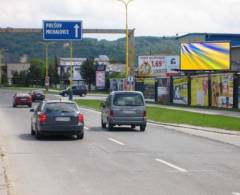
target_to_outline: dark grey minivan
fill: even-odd
[[[132,129],[136,127],[136,126],[140,126],[140,131],[145,131],[146,126],[147,122],[146,111],[146,107],[144,97],[142,93],[137,91],[114,91],[107,97],[106,102],[102,104],[101,119],[102,128],[106,128],[107,124],[110,131],[116,125],[130,125]]]

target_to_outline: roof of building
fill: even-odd
[[[180,36],[177,37],[179,38],[183,38],[189,36],[196,35],[199,36],[197,35],[201,36],[205,35],[206,36],[239,36],[240,38],[240,34],[232,33],[190,33]]]

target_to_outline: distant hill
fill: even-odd
[[[24,56],[24,55],[28,57],[28,59],[44,59],[44,47],[38,42],[42,41],[42,33],[0,33],[0,48],[4,48],[8,50],[5,60],[6,60],[10,63],[19,62],[20,58]],[[123,38],[114,41],[100,40],[95,39],[91,38],[86,38],[81,41],[77,42],[73,42],[74,50],[74,57],[85,57],[92,56],[96,57],[99,55],[108,55],[112,61],[121,62],[125,62],[125,39]],[[135,37],[136,56],[141,55],[178,54],[178,49],[177,47],[178,43],[175,37],[149,37]],[[66,42],[57,42],[49,47],[49,58],[52,59],[56,56],[59,57],[69,57],[69,50],[66,46]]]

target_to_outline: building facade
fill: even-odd
[[[16,72],[20,73],[22,71],[28,71],[30,67],[30,64],[24,63],[17,63],[19,64],[15,63],[17,64],[7,64],[7,78],[9,83],[11,83],[13,76],[14,72]]]
[[[71,64],[72,62],[73,68],[73,84],[77,85],[83,78],[81,77],[80,70],[82,65],[87,58],[73,58],[71,63],[71,59],[69,58],[60,58],[59,61],[59,67],[58,72],[60,76],[61,81],[66,84],[67,83],[68,83],[70,76]],[[108,66],[109,64],[109,59],[108,57],[104,55],[100,55],[98,58],[94,58],[94,61],[99,64],[104,64]]]

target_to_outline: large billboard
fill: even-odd
[[[139,55],[138,60],[139,73],[144,76],[158,76],[162,73],[171,72],[178,70],[179,70],[179,56],[140,56]]]
[[[188,78],[186,77],[182,77],[180,78],[173,78],[173,103],[177,104],[181,104],[186,105],[188,104]]]
[[[229,70],[230,68],[230,50],[231,46],[229,42],[200,42],[198,43],[182,43],[181,46],[181,53],[180,58],[181,70]]]
[[[211,78],[211,91],[212,93],[211,98],[212,102],[212,106],[216,107],[227,108],[232,108],[233,106],[233,74],[223,74],[221,75],[212,75]]]
[[[191,80],[191,105],[196,106],[208,106],[209,104],[208,105],[209,100],[208,95],[208,76],[202,76],[200,77],[192,77]]]

